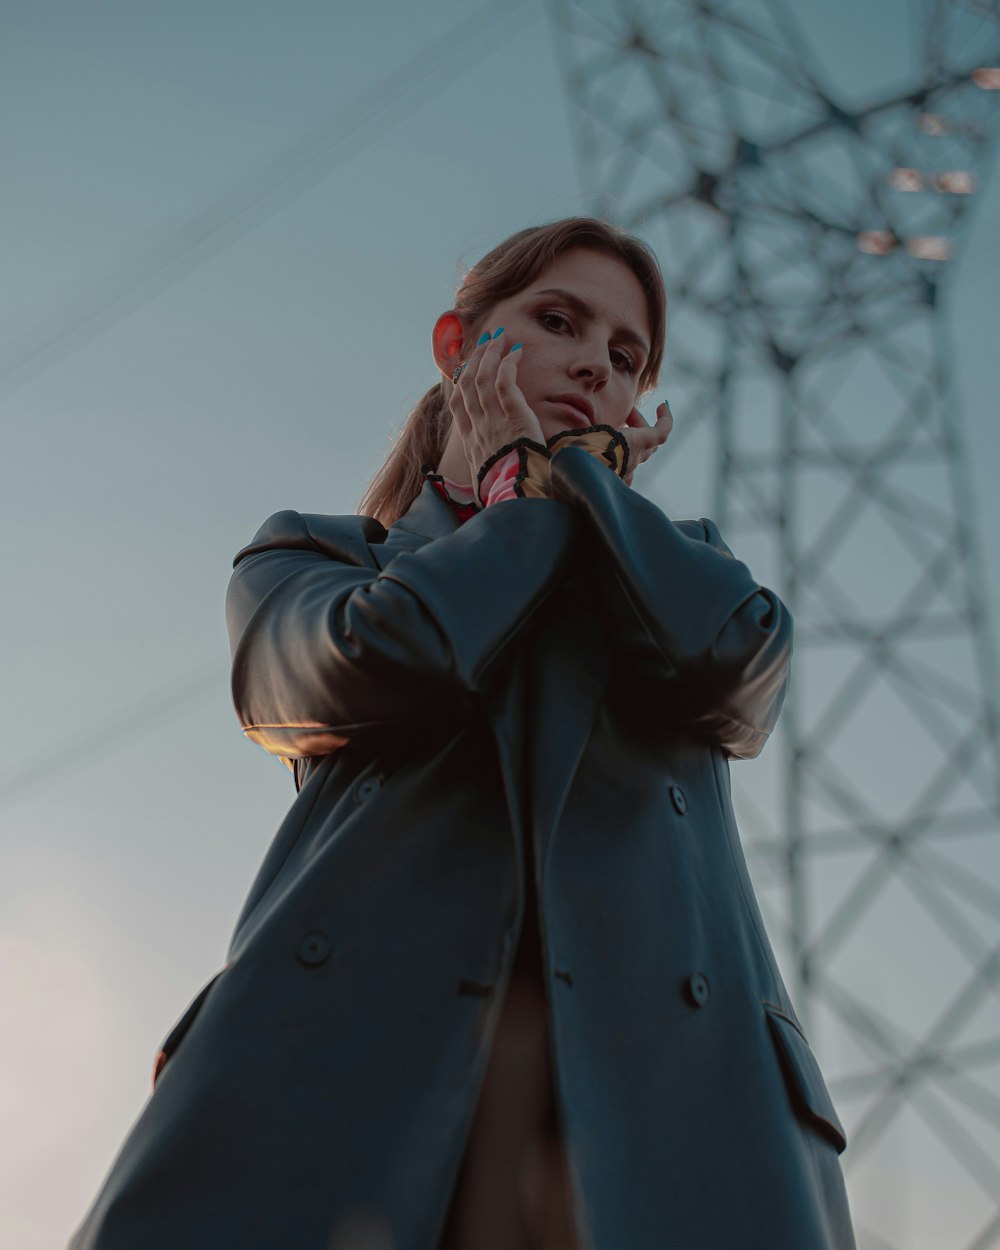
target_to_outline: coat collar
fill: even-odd
[[[428,542],[454,533],[459,527],[460,523],[452,508],[440,495],[429,480],[425,480],[420,492],[406,512],[391,525],[384,542],[371,547],[372,554],[380,569],[385,568],[389,561],[402,551],[417,550]]]

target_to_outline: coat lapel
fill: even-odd
[[[533,833],[536,861],[542,868],[610,676],[610,661],[593,598],[593,580],[581,574],[556,592],[535,614],[490,701],[489,717],[498,748],[511,822],[518,835]],[[431,540],[454,533],[460,525],[455,513],[427,480],[408,511],[390,527],[384,543],[371,546],[372,556],[381,570],[401,551],[417,550]]]
[[[586,592],[586,586],[566,586],[546,603],[528,629],[490,704],[490,720],[498,746],[512,824],[517,831],[532,836],[538,873],[543,872],[552,839],[589,738],[610,676],[610,663],[605,642],[592,602]]]
[[[526,729],[527,791],[539,873],[544,874],[547,856],[571,786],[590,736],[610,677],[610,659],[592,598],[587,593],[593,582],[580,577],[551,600],[540,622],[528,658],[531,689],[529,703],[531,714]]]
[[[454,533],[460,523],[453,510],[434,488],[430,481],[425,481],[421,490],[405,514],[389,527],[385,541],[380,544],[373,544],[370,549],[375,562],[381,571],[399,552],[416,550],[434,539]]]

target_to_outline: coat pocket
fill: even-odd
[[[838,1153],[842,1153],[847,1144],[846,1133],[835,1109],[816,1058],[807,1040],[789,1016],[771,1004],[765,1002],[764,1006],[771,1034],[785,1078],[790,1098],[796,1113],[834,1145]]]
[[[153,1088],[167,1062],[174,1053],[189,1030],[205,1001],[210,990],[225,970],[225,968],[214,975],[197,995],[165,1038],[155,1059],[152,1080]]]

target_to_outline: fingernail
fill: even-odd
[[[477,342],[477,347],[482,345],[489,340],[490,340],[491,336],[489,332],[484,332],[481,336]]]
[[[504,331],[504,327],[500,326],[494,333],[491,337],[494,339],[498,338]]]
[[[519,341],[510,349],[512,353],[521,349],[522,345]]]

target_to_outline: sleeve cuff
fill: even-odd
[[[629,444],[623,433],[608,424],[563,431],[547,440],[546,445],[551,456],[566,446],[572,445],[579,446],[589,453],[604,460],[619,477],[624,478],[628,470],[629,458]]]
[[[502,447],[492,454],[482,465],[477,480],[477,497],[482,507],[488,507],[505,500],[516,498],[550,498],[549,467],[550,453],[546,447],[528,438],[524,437]]]
[[[574,445],[601,459],[620,477],[624,478],[628,470],[629,448],[627,440],[620,431],[609,425],[562,431],[547,440],[544,446],[525,436],[498,449],[481,466],[476,485],[476,498],[482,508],[513,498],[551,498],[549,470],[551,457],[565,446]]]

